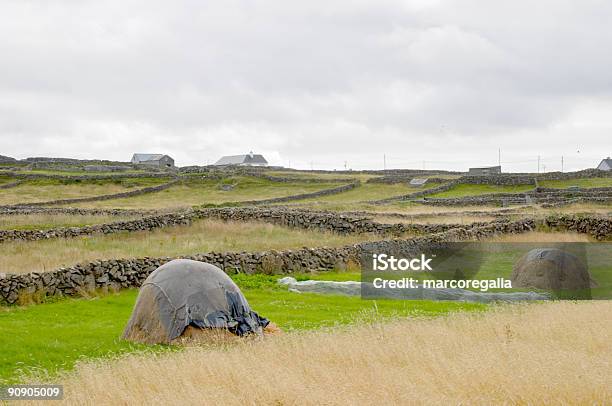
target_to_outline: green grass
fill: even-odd
[[[89,171],[81,170],[77,167],[73,168],[75,169],[69,170],[38,169],[34,169],[21,172],[27,174],[29,173],[32,174],[55,175],[60,176],[106,176],[110,175],[133,174],[140,174],[149,173],[145,171],[132,169],[124,171]]]
[[[368,183],[362,183],[361,185],[349,191],[338,194],[314,198],[301,201],[299,203],[327,203],[331,205],[335,204],[350,203],[355,203],[373,200],[378,200],[396,196],[405,195],[438,186],[438,184],[434,184],[428,185],[424,188],[416,188],[408,186],[406,183],[390,184]]]
[[[78,227],[89,226],[98,224],[132,220],[137,218],[137,216],[78,215],[56,214],[31,214],[23,215],[0,215],[0,229],[5,230],[44,230],[62,227]]]
[[[0,308],[0,383],[20,382],[22,375],[32,372],[48,373],[51,377],[60,370],[70,370],[79,359],[107,357],[134,351],[165,351],[173,348],[165,346],[152,346],[136,345],[119,339],[123,329],[127,322],[137,295],[137,290],[126,290],[121,292],[91,299],[66,299],[29,307]],[[276,323],[286,331],[321,328],[380,318],[416,315],[436,316],[456,311],[477,311],[487,309],[484,305],[461,303],[418,301],[362,300],[357,297],[291,293],[276,284],[278,276],[256,275],[234,275],[234,279],[242,289],[253,309]],[[341,280],[342,274],[320,274],[313,277]],[[355,274],[346,274],[345,278],[355,279]],[[313,276],[298,275],[302,280]]]
[[[434,266],[434,272],[403,272],[384,274],[391,279],[410,277],[420,280],[427,279],[455,279],[457,269],[463,272],[459,279],[492,280],[499,278],[510,279],[514,267],[521,257],[536,248],[559,248],[584,257],[590,275],[597,282],[598,286],[590,289],[590,294],[593,299],[612,300],[612,266],[610,260],[612,249],[612,243],[565,243],[568,245],[559,245],[559,243],[541,242],[489,242],[466,245],[460,244],[455,247],[467,247],[454,253],[446,265]],[[488,292],[504,292],[539,291],[534,288],[519,288],[505,289],[489,289]],[[585,292],[577,291],[559,292],[567,297],[573,294],[580,294]],[[381,276],[376,272],[369,273],[365,280],[371,281],[374,276]]]
[[[274,182],[259,178],[243,176],[237,176],[218,180],[204,178],[200,179],[191,178],[185,182],[160,192],[128,198],[79,204],[78,207],[102,207],[125,208],[154,208],[187,207],[199,205],[266,199],[313,192],[338,186],[341,184],[327,183],[294,183]],[[232,190],[222,190],[221,185],[234,185]]]
[[[298,179],[302,178],[315,179],[353,179],[360,180],[364,182],[371,178],[378,177],[377,175],[358,173],[320,173],[308,171],[268,171],[263,173],[267,174],[266,175],[279,177],[294,178]]]
[[[168,179],[148,178],[128,178],[113,180],[108,179],[102,180],[89,180],[47,179],[38,179],[28,180],[13,188],[2,190],[0,193],[0,205],[40,202],[62,199],[79,198],[126,192],[145,187],[157,185],[168,182]]]
[[[483,194],[498,193],[519,193],[534,189],[534,185],[513,185],[515,186],[487,185],[459,184],[447,191],[433,194],[426,196],[432,198],[447,198],[471,196],[475,196]]]
[[[605,178],[591,178],[581,179],[559,180],[553,180],[539,181],[539,186],[543,187],[552,188],[567,188],[571,186],[576,186],[584,188],[608,187],[612,187],[612,177]]]

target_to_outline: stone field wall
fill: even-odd
[[[481,239],[500,234],[514,234],[534,230],[538,225],[557,230],[568,230],[591,235],[598,239],[606,239],[612,237],[612,220],[598,217],[572,216],[552,216],[542,220],[525,219],[516,221],[497,221],[472,227],[460,227],[411,239],[394,239],[368,242],[337,248],[311,248],[298,250],[272,251],[252,253],[203,253],[182,257],[211,263],[219,267],[229,274],[246,273],[290,274],[296,272],[310,272],[345,267],[353,263],[359,263],[361,255],[373,251],[418,250],[436,242],[443,242]],[[56,270],[51,272],[22,274],[0,274],[0,301],[10,304],[19,303],[20,297],[33,294],[60,295],[75,296],[94,289],[116,289],[138,287],[154,269],[173,258],[161,257],[156,258],[116,259],[95,261]],[[236,212],[221,215],[237,216]]]

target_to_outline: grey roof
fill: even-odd
[[[161,159],[166,155],[164,154],[155,154],[139,153],[135,153],[132,158],[134,161],[134,159],[140,162],[147,161],[156,161]]]
[[[479,167],[473,167],[469,168],[470,170],[487,169],[501,169],[501,166],[497,165],[499,166],[495,166]]]
[[[421,186],[425,184],[428,180],[427,178],[414,178],[410,180],[409,184],[412,186]]]
[[[268,163],[262,155],[258,154],[246,154],[242,155],[225,156],[218,160],[214,165],[228,165],[251,164],[266,164]]]
[[[612,158],[608,158],[610,157],[607,158],[602,160],[602,161],[599,165],[599,166],[605,162],[608,166],[608,167],[612,168]]]

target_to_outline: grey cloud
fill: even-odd
[[[180,165],[215,161],[219,155],[254,150],[268,154],[274,163],[291,165],[342,168],[345,160],[356,169],[382,166],[382,154],[388,154],[391,165],[402,166],[427,161],[448,169],[464,169],[465,165],[495,163],[499,146],[503,149],[510,169],[525,170],[537,154],[545,154],[552,168],[563,154],[575,168],[592,166],[610,144],[605,134],[612,130],[612,120],[604,116],[612,95],[612,55],[606,50],[612,36],[608,21],[612,5],[602,1],[449,1],[320,1],[294,3],[278,1],[172,2],[132,0],[99,2],[89,1],[7,1],[0,3],[0,153],[22,157],[30,155],[63,155],[126,159],[136,150],[174,153]],[[595,114],[597,125],[584,123]],[[576,153],[578,137],[582,156]]]

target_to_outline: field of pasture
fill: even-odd
[[[509,304],[422,300],[366,300],[356,296],[294,292],[276,283],[286,270],[278,269],[271,273],[229,273],[254,309],[277,324],[283,334],[267,338],[148,346],[119,339],[139,293],[135,287],[90,289],[68,297],[24,289],[17,303],[0,302],[0,383],[64,383],[66,404],[82,404],[86,398],[102,404],[118,398],[125,403],[198,399],[211,403],[236,404],[247,392],[257,403],[317,403],[332,395],[330,403],[369,403],[373,401],[440,404],[459,399],[462,403],[496,404],[513,392],[515,403],[546,404],[552,401],[536,389],[547,384],[551,395],[567,404],[604,404],[612,401],[610,389],[611,333],[605,321],[612,309],[609,301]],[[440,181],[416,187],[409,185],[410,175],[393,182],[371,181],[390,173],[327,172],[263,169],[251,172],[244,169],[208,170],[187,174],[179,172],[148,176],[143,170],[129,170],[116,177],[112,171],[96,173],[97,179],[75,179],[92,174],[82,170],[21,170],[0,172],[0,278],[42,274],[102,260],[193,256],[208,253],[273,253],[325,247],[339,248],[394,239],[405,242],[432,234],[410,232],[390,234],[311,227],[303,221],[282,225],[274,215],[268,222],[252,218],[228,221],[206,217],[185,224],[104,231],[103,226],[135,222],[154,216],[176,215],[209,209],[239,210],[244,207],[334,216],[349,224],[366,221],[384,225],[446,226],[468,230],[479,225],[579,214],[604,219],[612,217],[608,188],[612,188],[612,177],[584,178],[540,181],[538,186],[569,191],[557,201],[539,200],[506,206],[494,201],[476,204],[468,199],[465,205],[428,204],[428,199],[460,199],[502,193],[533,193],[534,185],[462,184],[458,174],[431,174]],[[486,240],[504,244],[596,243],[594,235],[574,230],[549,230],[542,227],[522,234],[496,235]],[[299,280],[361,281],[360,267],[356,262],[326,270],[314,269],[305,261],[301,271],[291,274]],[[481,278],[508,277],[519,251],[495,252],[486,259]],[[612,275],[606,265],[600,262],[591,270],[599,285],[593,289],[594,297],[603,298],[612,293]],[[247,360],[247,381],[240,380],[231,372],[245,365],[241,360]],[[447,191],[434,191],[447,181],[459,182]],[[44,202],[84,198],[89,201],[57,204]],[[585,199],[577,200],[574,186],[586,190]],[[115,198],[110,195],[141,190],[129,197]],[[599,188],[602,197],[593,200],[590,188]],[[73,235],[56,234],[56,230],[76,230]],[[174,182],[161,190],[148,188]],[[269,389],[263,382],[276,382],[274,389]],[[352,190],[337,189],[354,182]],[[367,385],[377,388],[373,391],[360,390]],[[401,377],[404,386],[393,385]],[[281,202],[264,201],[283,197]]]

